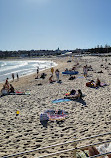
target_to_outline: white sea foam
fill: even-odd
[[[14,61],[0,61],[0,82],[2,82],[8,77],[10,80],[12,76],[11,75],[12,73],[17,74],[18,72],[19,76],[28,75],[33,73],[36,72],[37,67],[39,66],[40,71],[51,67],[57,65],[57,64],[51,61],[47,61],[31,60],[25,60],[21,61],[18,60]]]
[[[28,62],[24,61],[26,62],[18,61],[20,62],[16,61],[5,61],[2,65],[1,63],[0,72],[13,69],[27,65],[28,65]]]

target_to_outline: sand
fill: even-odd
[[[72,58],[68,57],[52,58],[52,60],[59,64],[53,69],[59,68],[60,72],[60,78],[63,82],[60,84],[54,81],[54,84],[50,84],[48,80],[51,73],[50,69],[46,70],[45,72],[47,75],[45,79],[41,79],[35,80],[36,73],[32,75],[23,77],[17,81],[11,82],[14,86],[16,90],[24,91],[28,90],[30,93],[30,95],[15,95],[5,96],[0,98],[0,157],[7,155],[11,155],[15,153],[27,151],[36,149],[40,147],[44,147],[55,144],[74,140],[75,138],[78,139],[100,134],[106,133],[111,131],[111,92],[110,94],[111,86],[111,75],[109,75],[111,72],[111,65],[108,64],[111,63],[111,57],[107,57],[107,62],[105,61],[105,57],[91,57],[89,56],[85,57]],[[66,110],[69,114],[67,119],[63,122],[59,124],[55,122],[48,122],[47,128],[42,126],[39,119],[40,113],[47,109],[61,109]],[[63,98],[65,93],[73,89],[81,89],[86,96],[82,99],[85,100],[81,103],[76,101],[64,102],[56,104],[52,104],[52,100],[57,99]],[[45,150],[18,157],[27,158],[35,157],[41,156],[50,152],[61,151],[59,150],[72,148],[74,146],[68,145],[64,146]],[[75,65],[78,60],[79,64],[76,71],[80,71],[75,80],[68,80],[69,76],[65,75],[61,73],[66,68],[71,68]],[[92,79],[96,80],[97,76],[103,82],[109,84],[103,88],[101,87],[97,89],[91,88],[86,87],[86,82]],[[85,141],[81,144],[85,145],[87,144],[110,139],[110,135],[103,137]],[[83,66],[87,63],[88,66],[91,65],[94,71],[88,71],[88,75],[87,79],[83,77]],[[71,152],[65,153],[60,156],[52,156],[55,157],[60,157],[64,158],[67,157],[71,157]],[[16,111],[19,110],[20,114],[16,117]],[[96,73],[102,69],[103,73]],[[70,58],[73,61],[67,63]],[[56,81],[56,77],[54,73],[54,78]],[[41,72],[38,74],[40,78],[40,76]],[[103,65],[101,68],[101,63]],[[0,87],[2,87],[1,83]]]

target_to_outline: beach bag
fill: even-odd
[[[46,113],[44,113],[40,115],[40,121],[48,121],[49,119],[49,118]]]

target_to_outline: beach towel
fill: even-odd
[[[80,77],[76,77],[79,78],[85,78],[82,76],[78,76]]]
[[[46,113],[50,121],[61,121],[65,120],[66,116],[67,118],[68,113],[66,111],[62,110],[48,110],[44,112],[45,115]]]
[[[21,92],[17,91],[14,93],[9,93],[6,95],[30,95],[30,93],[28,92]]]
[[[107,84],[105,83],[100,83],[100,86],[104,87],[102,86],[107,86]]]
[[[64,102],[73,101],[71,99],[67,99],[61,98],[63,99],[57,99],[52,101],[52,103],[57,103]]]

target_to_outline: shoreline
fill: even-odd
[[[32,73],[20,76],[19,77],[19,81],[17,81],[17,78],[14,79],[14,83],[12,79],[9,79],[9,83],[14,84],[12,85],[17,86],[18,89],[20,84],[24,84],[24,81],[22,81],[26,79],[27,80],[29,76],[29,81],[31,79],[32,81],[32,77],[34,80],[37,74],[36,73],[36,69],[34,74],[34,72],[32,72]],[[32,60],[44,61],[48,61],[48,60],[53,62],[52,58],[48,59],[50,58],[40,58],[40,60],[37,58],[38,59],[33,58],[35,59],[31,58],[33,59],[28,58],[27,59],[23,59],[24,60]],[[41,73],[46,72],[47,72],[47,69],[48,71],[51,67],[48,68],[44,68],[46,69],[39,70],[39,77]],[[0,84],[0,89],[1,89],[3,85],[5,82],[6,81],[1,81]],[[58,64],[55,62],[54,61],[55,66],[51,66],[53,67],[57,67]],[[17,59],[18,61],[22,59],[20,59]],[[10,60],[9,58],[7,61]],[[17,84],[18,82],[18,86]]]
[[[108,62],[102,61],[102,57],[90,57],[74,58],[71,62],[67,63],[69,59],[67,56],[62,58],[57,58],[53,60],[58,64],[54,69],[54,70],[58,68],[60,70],[60,80],[62,80],[61,84],[54,82],[54,84],[50,84],[48,80],[51,73],[50,68],[44,71],[47,75],[45,79],[41,79],[35,80],[36,73],[30,76],[23,77],[17,82],[10,82],[14,85],[15,89],[22,91],[29,90],[30,95],[21,95],[19,96],[15,95],[5,96],[0,99],[0,123],[2,132],[0,134],[1,145],[0,148],[0,156],[10,155],[15,153],[22,152],[35,149],[40,148],[51,145],[65,142],[74,140],[74,136],[78,139],[87,137],[108,132],[110,132],[111,128],[110,124],[111,122],[110,118],[111,110],[111,96],[110,92],[111,86],[111,76],[108,75],[111,69],[111,65],[107,65],[111,62],[111,58],[108,56]],[[40,113],[47,109],[60,109],[64,110],[68,112],[68,118],[66,118],[64,122],[58,124],[55,122],[48,122],[48,127],[44,128],[41,124],[39,119]],[[85,96],[83,99],[86,104],[76,101],[64,102],[56,104],[52,104],[52,100],[63,98],[66,92],[72,89],[81,89]],[[77,68],[78,73],[75,80],[68,80],[69,76],[61,74],[61,72],[65,70],[65,68],[70,68],[76,64],[76,61],[80,62]],[[86,82],[92,79],[95,81],[98,76],[101,81],[109,84],[103,88],[101,87],[97,89],[86,87]],[[94,71],[88,71],[88,75],[87,79],[83,77],[83,66],[87,63],[88,66],[91,65]],[[47,150],[25,156],[28,158],[33,158],[39,156],[44,153],[45,154],[53,151],[53,149],[47,149]],[[103,138],[94,140],[86,140],[82,145],[86,145],[90,143],[95,143],[98,141],[109,140],[110,136],[104,136]],[[65,157],[71,157],[71,153],[60,154]],[[71,148],[71,144],[67,146],[62,148],[62,149],[66,149]],[[20,112],[19,116],[16,116],[16,111],[19,110]],[[103,73],[96,73],[102,69]],[[55,151],[61,150],[58,146]],[[54,80],[56,80],[55,73],[54,74]],[[109,70],[105,69],[106,66]],[[103,67],[100,66],[103,64]],[[60,157],[56,156],[58,158]]]
[[[58,65],[50,59],[45,58],[39,59],[41,60],[34,58],[36,59],[30,58],[32,59],[27,58],[29,59],[21,59],[23,60],[19,59],[17,60],[17,59],[13,60],[10,60],[12,61],[16,61],[15,60],[18,62],[19,61],[27,61],[25,62],[30,61],[31,62],[32,61],[36,62],[35,61],[38,63],[43,61],[44,62],[49,62],[50,64],[50,68],[49,65],[46,64],[46,67],[42,68],[40,66],[39,72],[44,71],[51,68],[52,67],[54,67]],[[19,78],[32,75],[36,73],[36,67],[35,69],[35,73],[34,71],[30,73],[31,72],[27,73],[24,71],[24,73],[22,73],[22,74],[16,71],[15,74],[18,73],[19,73]],[[7,75],[5,79],[4,78],[1,82],[0,80],[0,84],[4,83],[6,78],[7,78],[8,77],[10,82],[11,80],[12,82],[12,78],[9,74],[9,76]],[[3,61],[10,61],[9,59],[5,60]],[[11,72],[8,73],[11,74],[13,73]],[[17,79],[17,77],[14,78]]]

